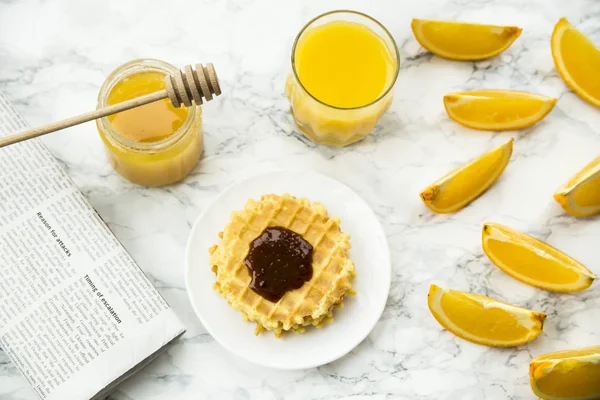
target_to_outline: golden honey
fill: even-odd
[[[167,98],[159,101],[106,117],[97,121],[98,132],[106,146],[109,160],[114,169],[125,178],[134,183],[147,186],[159,186],[174,183],[184,178],[193,170],[201,155],[203,146],[201,126],[201,108],[198,106],[175,108]],[[165,87],[164,77],[177,71],[176,67],[159,60],[143,59],[129,62],[116,69],[103,84],[98,99],[98,108],[114,104],[164,89]]]

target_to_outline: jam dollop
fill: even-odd
[[[313,271],[312,264],[313,246],[300,235],[293,231],[282,227],[268,227],[255,239],[250,244],[250,250],[244,262],[252,277],[249,287],[260,296],[274,303],[279,301],[286,292],[302,287],[304,283],[312,278]]]

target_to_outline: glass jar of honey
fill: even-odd
[[[288,76],[285,89],[296,125],[309,138],[318,143],[337,146],[345,146],[365,138],[374,128],[381,115],[389,108],[393,98],[393,88],[397,78],[400,64],[398,49],[392,36],[384,26],[370,16],[355,11],[337,10],[320,15],[307,23],[298,35],[294,43],[291,56],[291,71]]]
[[[203,147],[201,124],[202,115],[200,106],[175,108],[168,98],[106,117],[97,120],[97,128],[106,147],[109,160],[114,169],[125,178],[134,183],[147,186],[159,186],[174,183],[186,177],[193,169],[200,158]],[[138,59],[127,63],[119,67],[108,76],[100,90],[97,107],[101,108],[160,90],[165,89],[165,76],[177,72],[177,67],[157,59]]]

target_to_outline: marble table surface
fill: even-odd
[[[204,108],[205,151],[203,160],[184,182],[164,188],[144,188],[128,183],[110,168],[93,123],[43,138],[47,146],[186,324],[188,331],[183,340],[112,394],[110,400],[195,399],[531,399],[527,368],[530,358],[553,350],[600,344],[600,284],[576,295],[554,294],[526,286],[502,273],[483,255],[480,242],[481,225],[487,221],[501,222],[549,241],[600,274],[600,218],[577,219],[566,215],[552,199],[553,191],[566,179],[597,155],[600,147],[600,110],[582,101],[562,82],[552,62],[549,40],[554,25],[562,15],[600,44],[600,2],[589,0],[537,0],[525,2],[515,0],[303,1],[245,0],[158,1],[0,0],[0,89],[10,97],[27,120],[35,126],[94,108],[97,92],[106,75],[119,64],[138,57],[161,58],[177,65],[211,61],[217,66],[224,94]],[[184,244],[196,217],[224,187],[246,176],[281,168],[318,170],[349,185],[369,203],[385,228],[392,254],[393,279],[385,312],[369,337],[350,354],[328,365],[304,371],[278,371],[258,367],[228,353],[208,335],[193,313],[183,283]],[[399,44],[402,62],[394,103],[370,137],[357,145],[341,149],[315,146],[296,132],[283,91],[292,41],[304,22],[322,12],[338,8],[357,9],[377,17],[389,28]],[[549,314],[543,335],[528,345],[501,350],[471,344],[442,329],[429,313],[425,300],[431,282],[456,289],[477,292]],[[526,131],[493,133],[471,131],[448,119],[441,100],[446,92],[480,88],[520,89],[557,97],[558,105],[544,121]],[[455,19],[522,26],[524,32],[508,51],[491,60],[480,62],[449,62],[423,52],[410,31],[410,18]],[[507,170],[492,189],[464,210],[452,215],[434,215],[420,202],[419,191],[452,168],[511,138],[515,138],[515,152]],[[14,366],[0,353],[0,400],[27,400],[36,398]]]

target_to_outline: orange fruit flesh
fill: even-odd
[[[562,264],[555,260],[550,258],[545,258],[544,263],[540,263],[540,255],[531,249],[514,243],[489,238],[487,242],[489,251],[493,254],[502,254],[502,262],[511,266],[518,266],[517,270],[520,274],[537,281],[547,282],[553,284],[565,284],[578,281],[580,277],[576,271],[565,268]]]
[[[525,102],[523,98],[507,95],[494,94],[494,95],[478,101],[465,102],[461,104],[457,104],[452,111],[458,117],[465,120],[476,119],[480,119],[480,123],[501,124],[515,121],[538,114],[546,108],[546,103],[539,99],[528,99]],[[447,100],[449,104],[459,102],[459,100],[451,98]],[[478,97],[474,93],[472,97]],[[499,113],[497,110],[503,110]]]
[[[506,155],[504,151],[492,151],[473,164],[468,167],[468,174],[465,169],[451,179],[449,183],[443,186],[443,195],[434,197],[433,203],[437,208],[442,209],[448,208],[455,204],[462,202],[467,197],[472,197],[474,193],[479,192],[482,187],[487,187],[491,178],[494,178],[498,169],[502,167]]]
[[[436,21],[418,21],[420,35],[432,46],[439,49],[443,49],[449,53],[454,53],[463,58],[479,59],[483,56],[492,55],[500,49],[504,48],[516,38],[520,34],[521,29],[517,27],[508,27],[463,23]],[[413,21],[413,25],[417,24]],[[463,40],[456,40],[460,38]]]
[[[568,73],[578,85],[594,98],[600,99],[600,79],[597,79],[599,71],[600,61],[600,52],[586,36],[574,28],[567,28],[564,32],[560,42],[560,50],[562,57],[562,61]]]
[[[527,337],[530,331],[524,327],[510,314],[506,311],[500,308],[485,308],[478,302],[465,296],[458,295],[453,293],[446,293],[441,299],[441,306],[449,320],[451,320],[457,327],[474,335],[484,337],[488,339],[502,341],[508,338],[514,338]]]
[[[556,364],[548,374],[536,379],[536,386],[542,393],[559,398],[569,399],[600,397],[600,362],[579,362],[575,360],[563,360]],[[544,362],[538,365],[536,370],[542,370],[553,365],[551,362]],[[536,374],[534,372],[534,379]]]
[[[582,207],[591,207],[600,205],[600,173],[596,176],[584,183],[578,188],[573,192],[573,198],[576,204]]]

